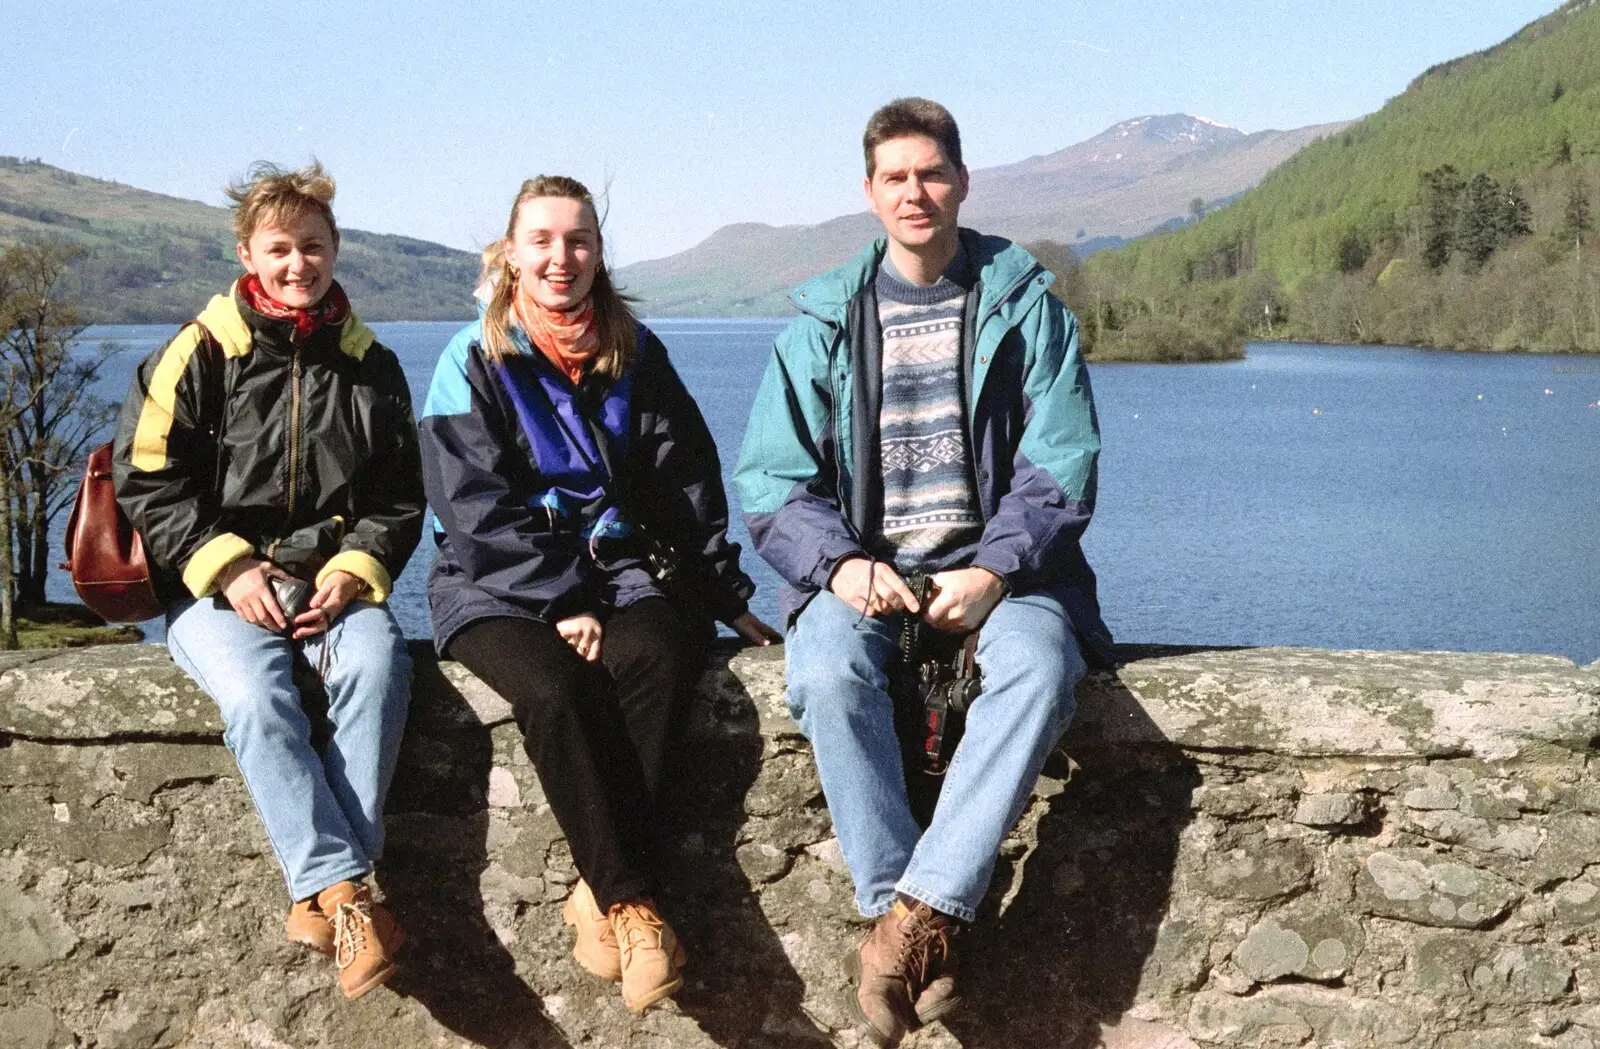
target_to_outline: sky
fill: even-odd
[[[1561,4],[1556,0],[1018,0],[1007,2],[811,0],[807,3],[471,0],[435,5],[398,0],[275,4],[0,0],[7,59],[0,67],[0,152],[175,196],[222,204],[221,186],[261,159],[296,165],[318,157],[339,180],[336,214],[342,227],[405,234],[473,250],[501,234],[520,180],[543,172],[573,175],[607,196],[607,251],[614,265],[673,254],[730,222],[811,223],[863,209],[860,131],[874,107],[912,93],[944,102],[960,123],[967,166],[989,167],[1064,148],[1134,116],[1186,112],[1254,132],[1355,118],[1375,110],[1430,65],[1495,44]]]

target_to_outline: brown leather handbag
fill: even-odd
[[[78,595],[87,607],[109,622],[138,622],[160,616],[165,608],[156,595],[142,538],[115,500],[112,472],[112,444],[108,442],[91,452],[68,522],[64,541],[67,567]]]

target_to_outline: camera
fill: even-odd
[[[295,619],[308,610],[314,593],[314,587],[309,582],[293,577],[287,578],[271,577],[271,586],[274,597],[288,621],[284,633],[293,633]]]

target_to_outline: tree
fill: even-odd
[[[1566,202],[1564,207],[1560,234],[1561,240],[1572,242],[1577,250],[1581,251],[1583,239],[1592,231],[1592,217],[1587,184],[1580,178],[1574,178],[1570,183]]]
[[[1365,240],[1354,232],[1345,234],[1341,239],[1337,251],[1337,263],[1340,274],[1348,274],[1359,270],[1366,264],[1370,250]]]
[[[1518,181],[1513,179],[1505,188],[1501,198],[1498,216],[1498,233],[1501,244],[1517,237],[1530,235],[1533,231],[1531,207]]]
[[[1203,198],[1197,196],[1190,201],[1189,206],[1189,214],[1194,222],[1200,221],[1204,216],[1206,212],[1206,203]]]
[[[70,476],[80,466],[88,449],[100,439],[115,409],[91,392],[113,347],[103,345],[98,352],[82,353],[75,348],[86,326],[80,320],[75,300],[63,290],[68,267],[81,256],[83,249],[54,242],[28,241],[13,246],[0,255],[0,286],[6,290],[5,324],[0,331],[0,371],[5,378],[0,411],[0,472],[5,475],[4,501],[10,517],[6,548],[16,547],[12,569],[17,600],[23,604],[43,604],[50,561],[48,543],[50,524],[75,494]]]
[[[1480,172],[1467,183],[1461,202],[1455,244],[1458,251],[1466,257],[1473,268],[1480,267],[1489,258],[1499,245],[1502,222],[1502,190],[1492,177]]]
[[[1419,202],[1422,214],[1422,259],[1429,267],[1436,270],[1444,266],[1455,247],[1460,201],[1465,185],[1453,165],[1444,165],[1421,175],[1421,192]]]

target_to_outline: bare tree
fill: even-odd
[[[72,476],[114,415],[114,409],[92,391],[113,348],[105,344],[97,351],[81,351],[76,344],[86,327],[64,283],[68,268],[82,253],[83,249],[54,242],[28,241],[10,247],[0,257],[0,284],[8,290],[5,323],[0,333],[0,362],[5,384],[0,391],[0,472],[4,473],[11,539],[6,548],[16,550],[11,572],[18,602],[23,605],[43,604],[50,560],[48,543],[50,524],[74,496]]]

